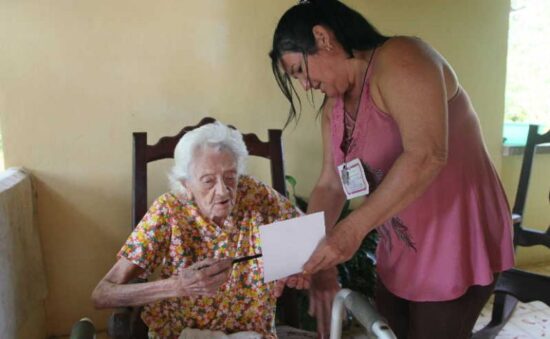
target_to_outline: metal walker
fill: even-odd
[[[378,338],[383,339],[396,339],[395,335],[386,322],[376,310],[365,296],[357,292],[347,289],[342,289],[337,293],[333,302],[331,318],[331,324],[330,339],[341,339],[342,331],[342,324],[344,309],[348,310],[353,316],[364,328],[369,335],[374,335]]]

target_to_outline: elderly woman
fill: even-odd
[[[289,202],[270,187],[243,173],[248,153],[240,133],[218,122],[203,126],[185,134],[179,142],[174,153],[175,163],[170,178],[172,190],[157,199],[118,253],[118,260],[94,290],[92,297],[96,308],[145,305],[142,316],[149,329],[151,338],[177,338],[182,333],[194,333],[198,329],[232,333],[239,332],[256,333],[252,337],[275,338],[274,322],[276,302],[275,283],[263,283],[262,258],[232,264],[232,259],[261,253],[258,226],[298,216],[297,212]],[[148,276],[159,269],[160,279],[142,284],[126,284],[130,280],[139,276]]]

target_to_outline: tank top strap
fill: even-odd
[[[378,49],[379,46],[378,46],[374,48],[371,56],[369,59],[369,66],[367,71],[366,78],[367,79],[366,83],[369,83],[369,80],[371,75],[373,71],[374,66],[376,59],[376,53]]]

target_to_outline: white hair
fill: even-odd
[[[174,150],[174,158],[175,162],[170,174],[168,176],[172,193],[179,195],[184,195],[188,192],[183,185],[182,180],[189,179],[191,174],[191,165],[193,161],[195,152],[201,147],[211,147],[220,150],[227,150],[231,152],[234,157],[237,167],[237,174],[241,175],[245,170],[248,152],[241,133],[240,132],[225,125],[217,121],[216,122],[205,125],[188,132],[180,139]]]

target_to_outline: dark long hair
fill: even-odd
[[[380,33],[359,13],[337,0],[310,0],[303,1],[287,10],[279,21],[274,33],[272,50],[269,54],[272,65],[272,70],[278,85],[284,95],[290,101],[290,108],[285,127],[293,120],[298,121],[300,113],[296,109],[293,98],[293,93],[297,98],[301,109],[301,102],[289,76],[280,67],[280,60],[283,54],[287,52],[303,53],[306,64],[306,75],[307,73],[307,56],[317,52],[316,42],[313,33],[313,26],[321,25],[331,30],[350,58],[353,57],[353,51],[362,51],[369,50],[385,42],[388,38]],[[325,96],[321,110],[326,100]]]

